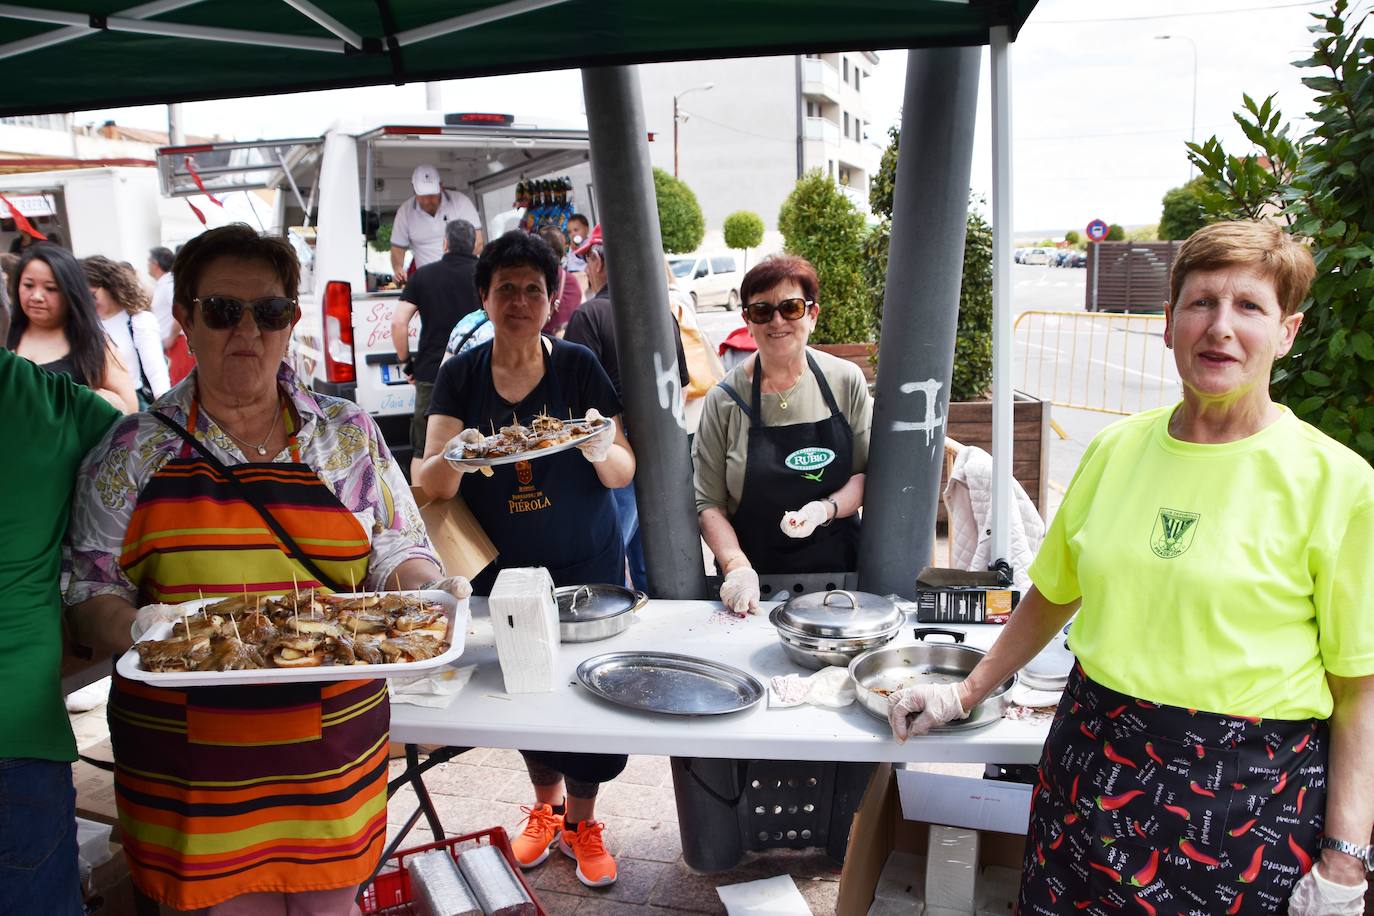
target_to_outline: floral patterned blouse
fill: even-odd
[[[295,436],[301,461],[315,470],[340,502],[352,512],[371,539],[368,577],[358,586],[379,590],[400,564],[411,558],[427,559],[441,567],[411,493],[374,420],[360,407],[350,401],[309,392],[284,363],[278,373],[279,386],[288,396],[300,421]],[[71,545],[71,578],[66,594],[66,603],[75,604],[102,594],[115,594],[135,602],[137,589],[117,562],[139,494],[156,472],[182,451],[183,439],[144,411],[118,422],[83,462],[76,481],[69,530]],[[247,462],[237,444],[223,432],[204,410],[197,410],[196,435],[226,466]],[[196,388],[195,371],[150,407],[185,427]],[[273,459],[277,462],[293,461],[289,446]]]

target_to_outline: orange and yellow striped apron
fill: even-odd
[[[379,860],[385,840],[389,707],[384,679],[302,684],[164,689],[115,676],[109,708],[120,830],[135,884],[148,896],[176,909],[201,909],[250,892],[295,892],[355,887],[368,879]],[[158,471],[140,493],[119,560],[144,602],[169,602],[242,593],[272,595],[291,589],[293,576],[302,588],[322,587],[302,564],[291,558],[257,513],[218,472],[186,445]],[[293,434],[290,462],[236,465],[228,469],[266,505],[317,566],[336,581],[364,580],[370,542],[361,524],[301,459]],[[186,426],[195,429],[195,405]]]

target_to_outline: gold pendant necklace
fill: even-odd
[[[788,410],[788,399],[795,393],[801,382],[804,375],[804,371],[798,377],[796,382],[785,392],[775,392],[779,399],[779,405],[782,410]]]

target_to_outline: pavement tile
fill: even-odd
[[[602,900],[638,904],[647,903],[658,881],[670,867],[666,864],[621,856],[617,858],[618,880],[606,888],[588,888],[576,877],[574,860],[555,850],[545,864],[537,869],[536,886],[541,892],[545,889],[552,891]]]
[[[485,799],[445,795],[433,795],[432,799],[444,830],[450,836],[470,833],[501,825],[511,837],[516,833],[524,816],[518,807]]]
[[[624,772],[616,778],[616,782],[628,784],[657,787],[662,786],[671,786],[671,769],[668,757],[648,756],[631,756]]]
[[[838,896],[839,884],[838,880],[821,879],[817,878],[807,879],[794,878],[799,890],[813,914],[831,914],[835,912]]]
[[[583,898],[582,902],[577,911],[577,916],[663,916],[667,911],[650,907],[644,904],[636,904],[592,898]]]
[[[449,762],[435,767],[424,775],[424,783],[431,793],[494,800],[502,798],[502,790],[515,776],[510,770],[453,762]]]
[[[481,765],[526,772],[524,760],[518,750],[508,749],[488,749],[486,756],[480,760]],[[465,754],[464,758],[470,756]]]
[[[576,912],[584,901],[584,898],[561,893],[536,891],[540,905],[549,916],[570,916]]]
[[[709,874],[696,873],[679,861],[671,865],[661,876],[651,895],[649,902],[652,906],[675,908],[695,913],[724,914],[725,910],[714,888],[721,883],[734,883],[735,877],[734,872]],[[753,880],[751,876],[740,880]]]
[[[618,848],[630,856],[660,862],[673,863],[681,860],[682,852],[680,836],[677,821],[642,821],[630,831],[629,836],[620,840]]]
[[[617,780],[601,787],[597,801],[597,814],[657,820],[676,820],[677,809],[675,796],[672,788],[625,784]]]

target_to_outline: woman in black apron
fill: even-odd
[[[487,245],[479,260],[474,277],[495,337],[444,363],[437,377],[427,423],[426,454],[416,479],[431,498],[449,498],[459,492],[498,550],[498,558],[472,582],[477,594],[489,594],[499,570],[537,565],[548,569],[557,586],[625,582],[625,557],[611,490],[631,482],[635,459],[619,425],[621,406],[610,380],[587,348],[540,335],[550,311],[549,290],[557,288],[558,260],[544,240],[515,230]],[[602,824],[593,818],[598,785],[616,777],[625,767],[626,756],[523,751],[536,794],[524,831],[512,844],[522,868],[543,862],[554,843],[577,862],[577,877],[590,887],[611,884],[616,878],[616,865],[602,843]],[[614,430],[570,450],[536,460],[494,467],[488,476],[461,462],[450,464],[442,455],[465,428],[484,430],[520,423],[528,426],[536,415],[585,417],[590,410],[612,419]]]
[[[758,343],[758,354],[709,393],[694,447],[698,512],[702,533],[725,579],[720,598],[738,614],[758,609],[759,574],[842,573],[856,569],[860,526],[857,511],[862,504],[871,400],[859,368],[806,348],[819,313],[816,272],[804,259],[781,255],[767,259],[750,270],[740,286],[751,334]]]

